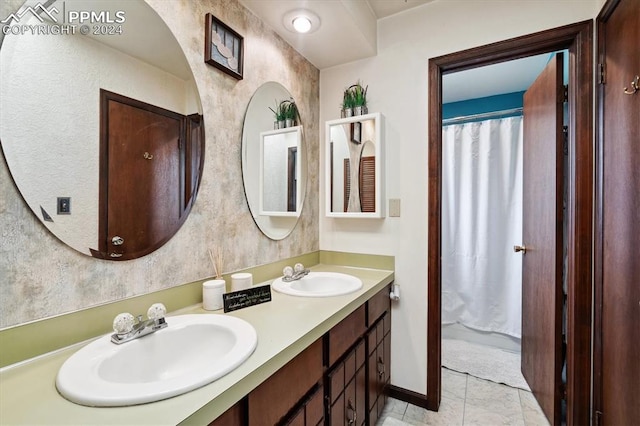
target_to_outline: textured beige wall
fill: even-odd
[[[318,246],[319,71],[235,0],[147,0],[173,31],[191,66],[200,94],[206,126],[206,153],[203,177],[197,201],[186,223],[168,243],[155,252],[137,260],[118,262],[97,260],[77,253],[52,236],[29,210],[15,187],[3,158],[0,168],[0,328],[6,327],[191,282],[213,274],[207,251],[216,244],[225,252],[225,272],[261,264],[317,250]],[[299,222],[290,236],[278,242],[266,238],[253,222],[245,199],[241,168],[241,136],[245,109],[254,91],[265,81],[276,81],[287,87],[297,101],[305,130],[309,171],[304,208]],[[203,62],[204,16],[209,11],[245,37],[244,80],[238,81]]]

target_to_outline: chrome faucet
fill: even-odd
[[[286,266],[283,270],[283,276],[282,281],[286,282],[290,282],[298,280],[309,274],[310,270],[305,268],[303,264],[298,263],[293,266],[295,267]]]
[[[142,315],[137,315],[137,320],[129,313],[122,313],[116,316],[113,323],[113,328],[115,332],[111,337],[111,341],[116,344],[121,344],[144,336],[155,332],[168,326],[165,319],[166,309],[164,305],[160,303],[156,303],[151,306],[147,312],[148,319],[144,321]]]

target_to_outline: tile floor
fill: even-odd
[[[472,425],[485,426],[504,425],[549,426],[548,422],[541,411],[536,401],[530,392],[485,380],[443,368],[442,373],[442,396],[440,408],[438,412],[429,411],[425,409],[390,398],[380,419],[377,426],[434,425],[456,425],[460,426]]]

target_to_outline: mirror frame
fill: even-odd
[[[384,116],[380,113],[370,113],[364,115],[354,116],[346,118],[328,121],[325,124],[325,213],[326,217],[339,218],[366,218],[379,219],[385,217],[385,207],[384,184],[385,180],[384,165]],[[367,120],[373,120],[375,129],[375,141],[373,141],[375,148],[375,168],[376,172],[375,187],[375,212],[336,212],[331,210],[332,192],[333,185],[332,181],[331,158],[331,127],[335,126],[360,122]],[[363,145],[367,141],[360,141]]]

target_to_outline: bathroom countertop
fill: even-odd
[[[309,298],[290,296],[272,291],[272,301],[225,314],[239,317],[252,324],[258,333],[258,344],[253,354],[237,369],[217,380],[196,390],[165,400],[136,406],[100,408],[77,405],[61,397],[55,388],[55,378],[58,370],[68,357],[89,342],[79,344],[4,368],[0,373],[0,425],[66,424],[96,425],[100,424],[123,425],[207,424],[220,415],[353,311],[394,279],[393,271],[319,264],[310,269],[314,271],[344,272],[359,277],[363,282],[363,287],[360,291],[342,296],[322,298]],[[199,304],[170,313],[170,315],[189,314],[223,314],[222,310],[218,311],[205,311]]]

